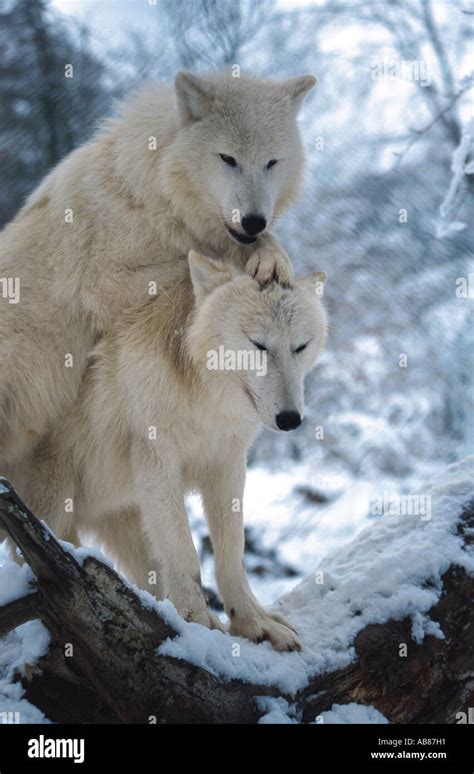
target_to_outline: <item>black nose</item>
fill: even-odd
[[[241,222],[242,226],[246,233],[253,236],[261,232],[265,229],[267,224],[265,218],[259,215],[250,214],[250,215],[243,217]]]
[[[287,431],[295,429],[300,426],[302,421],[301,417],[299,413],[295,411],[284,411],[276,415],[276,421],[277,427],[281,430]]]

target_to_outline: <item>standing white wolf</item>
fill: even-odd
[[[188,265],[182,264],[179,278],[175,266],[153,301],[123,311],[114,327],[94,349],[75,404],[53,437],[39,445],[24,481],[17,481],[18,491],[34,511],[47,520],[59,538],[91,532],[137,583],[148,589],[150,569],[159,576],[159,585],[151,587],[158,597],[169,597],[184,618],[212,627],[222,627],[208,609],[201,585],[199,560],[191,536],[183,498],[188,491],[197,490],[202,496],[215,556],[217,585],[230,621],[230,632],[257,641],[268,639],[278,651],[299,648],[297,636],[281,616],[263,609],[251,592],[243,563],[244,539],[242,507],[247,450],[262,424],[274,430],[292,430],[302,422],[304,376],[313,368],[326,338],[326,317],[317,291],[326,276],[318,272],[285,288],[273,281],[264,287],[245,273],[234,277],[229,269],[191,251]],[[212,356],[218,351],[247,354],[248,369],[234,370],[209,368]],[[266,369],[252,368],[258,354],[265,353]],[[65,502],[73,503],[73,512],[66,512]]]
[[[36,444],[52,430],[76,398],[88,353],[124,308],[145,301],[170,268],[186,261],[187,252],[194,247],[209,255],[239,264],[263,283],[275,275],[285,284],[292,278],[290,261],[267,230],[298,192],[303,163],[302,147],[296,120],[299,104],[316,80],[308,75],[281,81],[263,80],[244,75],[237,79],[224,72],[200,77],[183,73],[176,76],[175,89],[157,85],[145,88],[133,101],[124,104],[118,118],[109,121],[89,143],[69,155],[37,188],[13,222],[0,234],[0,289],[16,287],[19,299],[0,292],[0,472],[15,481],[18,468],[25,467]]]

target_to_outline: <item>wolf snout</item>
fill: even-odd
[[[260,233],[265,230],[267,223],[266,219],[262,216],[257,214],[250,214],[243,217],[241,221],[241,224],[245,232],[249,235],[254,236]]]
[[[301,415],[296,411],[283,411],[276,415],[275,419],[277,427],[281,430],[286,431],[294,430],[301,425],[302,421]]]

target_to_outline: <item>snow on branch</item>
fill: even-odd
[[[472,151],[472,141],[474,122],[471,118],[469,127],[464,128],[460,144],[453,152],[451,166],[452,176],[448,190],[439,210],[443,221],[437,225],[436,234],[437,238],[443,238],[466,228],[466,223],[457,221],[455,217],[465,198],[469,182],[466,177],[474,174],[474,163]]]

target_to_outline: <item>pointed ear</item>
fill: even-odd
[[[298,111],[307,93],[314,87],[317,82],[316,77],[310,74],[306,75],[290,78],[282,82],[280,87],[282,92],[290,101],[293,108]]]
[[[327,276],[325,272],[321,272],[317,271],[319,272],[314,272],[299,280],[298,284],[319,296],[322,296],[324,292],[324,285],[327,279]]]
[[[203,118],[209,110],[213,97],[211,85],[203,78],[187,72],[178,72],[175,77],[175,91],[179,115],[182,125]]]
[[[192,284],[197,303],[200,304],[208,294],[218,287],[231,279],[231,275],[229,271],[215,261],[198,253],[193,250],[189,250],[188,259]]]

